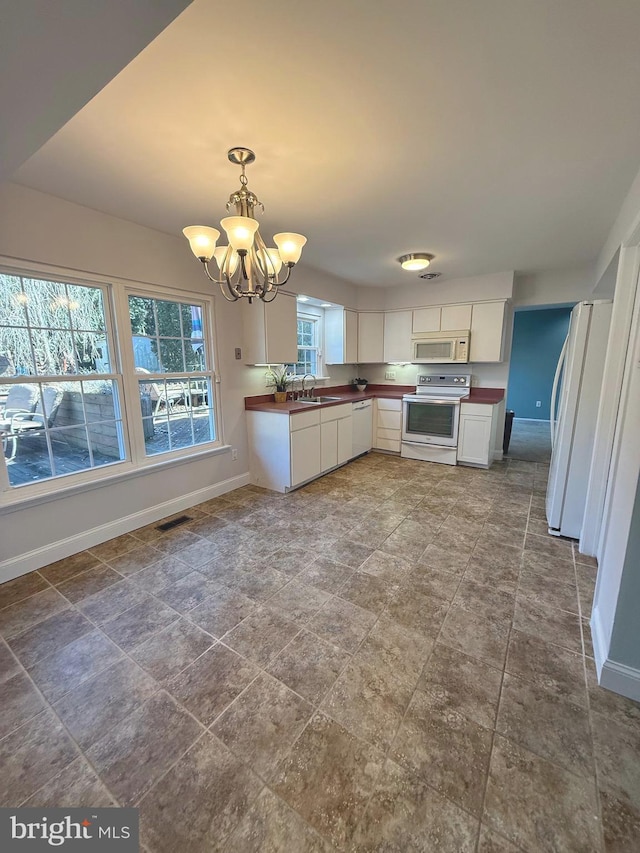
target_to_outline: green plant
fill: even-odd
[[[276,391],[285,392],[292,383],[294,378],[293,375],[288,375],[285,366],[280,366],[282,367],[268,368],[267,375],[270,380],[270,384],[274,385]]]

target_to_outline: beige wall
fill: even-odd
[[[23,268],[41,264],[63,276],[64,271],[106,277],[116,288],[132,281],[146,286],[213,295],[216,327],[216,369],[220,376],[224,442],[238,450],[238,461],[232,461],[230,452],[179,463],[161,470],[143,472],[131,479],[101,484],[89,494],[55,495],[55,499],[22,508],[16,506],[0,510],[0,561],[12,561],[28,552],[38,552],[57,542],[54,550],[35,557],[42,565],[76,550],[74,537],[96,528],[104,528],[104,539],[109,538],[123,518],[139,516],[152,508],[225,483],[248,473],[247,439],[244,396],[265,392],[264,369],[248,367],[234,358],[234,348],[243,345],[240,306],[224,301],[217,287],[208,282],[182,236],[171,236],[23,187],[7,183],[0,187],[0,255],[5,266],[14,263]],[[301,266],[294,271],[298,291],[330,301],[356,305],[356,287],[337,278]],[[331,382],[342,383],[356,375],[353,366],[331,367]]]
[[[556,270],[516,276],[514,286],[513,303],[514,307],[533,306],[551,306],[569,303],[575,303],[592,297],[595,284],[595,274],[593,268],[589,268],[565,270],[560,271]]]

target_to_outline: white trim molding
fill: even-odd
[[[20,555],[16,557],[0,563],[0,584],[111,539],[149,524],[251,483],[249,472],[243,474],[150,507],[135,513]]]
[[[640,703],[640,670],[633,668],[621,663],[609,659],[604,662],[599,681],[600,686],[621,695]]]
[[[604,635],[602,625],[597,608],[595,608],[590,621],[596,668],[599,686],[636,701],[640,703],[640,670],[610,659],[607,655],[609,645]]]

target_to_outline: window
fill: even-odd
[[[0,433],[11,487],[107,465],[125,458],[120,398],[122,394],[121,379],[111,368],[113,347],[111,341],[104,288],[95,287],[10,275],[0,275]]]
[[[208,361],[203,334],[203,305],[129,295],[129,312],[134,355],[134,368],[136,373],[146,456],[215,441],[216,435],[213,402],[213,375]]]
[[[104,284],[75,283],[19,274],[0,273],[0,432],[5,466],[0,465],[0,484],[6,489],[41,483],[40,491],[47,491],[47,481],[78,474],[84,481],[111,465],[140,466],[161,454],[188,455],[189,449],[219,443],[215,412],[213,361],[208,330],[210,301],[205,298],[158,298]],[[130,327],[116,337],[116,316]],[[125,351],[116,349],[117,338],[124,342]],[[111,299],[117,310],[112,314]]]
[[[317,316],[298,314],[297,325],[298,360],[296,364],[286,365],[294,374],[300,376],[310,373],[317,377],[321,375],[322,370],[321,363],[320,336],[321,318]]]

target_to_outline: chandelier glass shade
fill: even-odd
[[[289,280],[293,266],[298,262],[307,239],[303,236],[292,232],[285,232],[274,235],[275,247],[267,247],[260,234],[258,221],[254,217],[255,208],[265,209],[263,205],[248,188],[245,167],[256,159],[254,153],[247,148],[231,148],[227,155],[231,162],[241,166],[240,188],[231,194],[227,203],[227,211],[236,213],[222,219],[220,224],[228,239],[228,246],[216,246],[222,232],[212,227],[195,225],[184,228],[183,233],[188,240],[193,253],[202,263],[206,274],[210,280],[220,285],[223,296],[229,301],[237,301],[245,296],[251,302],[256,298],[266,302],[274,301],[279,289]],[[209,264],[214,259],[219,270],[219,277],[212,274]],[[285,270],[280,278],[283,266]]]

